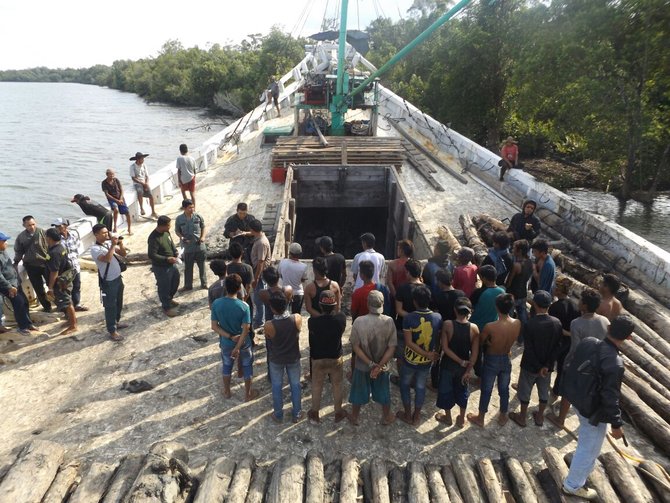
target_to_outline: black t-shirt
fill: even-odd
[[[48,252],[49,256],[49,259],[46,264],[47,270],[51,272],[56,272],[60,275],[67,270],[71,269],[71,267],[66,248],[60,243],[49,248]]]
[[[93,216],[99,219],[105,217],[109,211],[106,207],[87,198],[88,199],[79,200],[77,203],[83,211],[85,215]]]
[[[508,253],[501,256],[501,260],[505,266],[505,271],[497,275],[496,280],[496,285],[504,286],[507,278],[513,267],[514,263],[514,258]],[[494,261],[489,254],[487,255],[483,261],[481,265],[491,265],[497,267]]]
[[[544,367],[552,370],[556,358],[557,346],[562,336],[562,329],[560,321],[552,316],[548,315],[537,315],[530,318],[524,327],[523,333],[524,337],[524,350],[520,364],[521,368],[533,373],[537,373]]]
[[[253,268],[249,264],[241,263],[229,263],[227,269],[227,274],[237,274],[242,278],[243,286],[250,285],[253,279]]]
[[[345,258],[340,253],[334,253],[330,255],[324,256],[328,269],[327,276],[330,280],[337,282],[338,284],[341,282],[342,272],[345,270],[346,266]]]
[[[456,318],[454,311],[454,308],[456,300],[461,297],[466,297],[464,292],[460,290],[454,289],[446,291],[442,290],[436,294],[435,303],[437,307],[436,309],[441,315],[443,320],[455,320]]]
[[[110,183],[106,179],[101,182],[101,187],[103,192],[114,198],[119,199],[121,196],[121,188],[120,181],[116,178]]]
[[[310,353],[311,359],[335,359],[342,356],[342,338],[346,325],[346,316],[341,312],[333,314],[326,314],[316,317],[310,317],[308,321]]]
[[[424,285],[421,283],[405,283],[396,290],[395,301],[401,302],[404,310],[409,313],[416,311],[412,295],[414,288]],[[396,327],[402,330],[403,322],[403,317],[397,314],[396,319]]]
[[[581,314],[575,302],[568,298],[560,299],[550,305],[548,310],[548,314],[558,319],[561,323],[563,330],[570,331],[570,325],[573,320],[581,316]]]

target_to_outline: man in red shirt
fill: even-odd
[[[352,293],[351,310],[352,321],[358,317],[368,314],[368,310],[367,301],[369,292],[376,289],[376,285],[372,280],[374,273],[374,265],[371,261],[365,260],[359,264],[359,276],[363,281],[363,285]]]
[[[501,148],[500,153],[502,160],[501,162],[500,181],[503,181],[505,172],[508,170],[516,167],[518,163],[518,148],[517,143],[511,135],[504,142]]]

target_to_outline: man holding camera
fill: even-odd
[[[126,328],[126,325],[119,324],[123,303],[124,283],[123,285],[121,266],[116,254],[125,257],[127,253],[123,243],[123,238],[115,235],[110,235],[108,228],[102,224],[97,224],[92,228],[96,241],[91,248],[91,255],[97,265],[102,302],[104,307],[106,327],[111,339],[116,342],[124,339],[118,332],[119,329]]]

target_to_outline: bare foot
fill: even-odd
[[[545,417],[553,424],[559,428],[563,428],[564,426],[564,421],[562,420],[552,412],[551,412],[545,415]]]
[[[410,416],[403,411],[397,411],[396,415],[396,419],[397,418],[406,423],[411,425],[413,422],[411,416]]]
[[[463,415],[459,415],[456,420],[455,424],[457,428],[463,428],[465,424],[465,419]]]
[[[452,426],[453,422],[451,415],[452,414],[437,413],[434,417],[436,421],[437,421],[448,426]]]
[[[416,411],[412,416],[412,425],[417,426],[421,423],[421,415],[420,411]]]
[[[245,397],[245,402],[248,402],[258,398],[259,394],[259,391],[256,389],[252,389]]]
[[[349,415],[347,411],[348,410],[343,409],[338,412],[335,413],[334,423],[338,423],[349,416]]]
[[[396,419],[392,414],[388,414],[390,415],[387,417],[382,417],[382,419],[380,423],[383,426],[388,426],[394,423]]]
[[[506,413],[502,413],[502,411],[499,415],[498,420],[498,424],[501,426],[503,426],[508,423],[509,417],[510,416]]]
[[[222,392],[224,398],[229,399],[232,397],[232,394],[230,390],[225,390],[225,388]]]
[[[482,428],[484,428],[484,418],[477,414],[468,413],[466,416],[467,420],[472,423]]]
[[[58,335],[66,335],[71,334],[77,332],[77,327],[68,327],[60,332]]]
[[[511,412],[508,416],[509,418],[521,427],[524,428],[527,426],[526,417],[522,417],[520,413],[515,412]],[[498,421],[500,424],[500,418],[503,418],[502,413]]]
[[[541,427],[543,426],[544,419],[544,415],[540,415],[539,411],[534,411],[532,414],[533,419],[536,426]]]
[[[349,415],[348,418],[349,422],[354,426],[358,426],[359,424],[359,422],[358,417],[352,416],[354,415]]]

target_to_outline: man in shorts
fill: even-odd
[[[48,284],[47,298],[54,299],[58,310],[64,312],[67,317],[66,328],[58,335],[65,335],[73,333],[77,331],[77,320],[73,302],[72,301],[72,283],[75,271],[69,260],[67,250],[61,243],[61,234],[57,229],[52,227],[45,231],[48,248],[48,253],[49,257],[46,266],[49,275]]]
[[[188,155],[188,148],[186,144],[179,145],[180,155],[176,160],[177,173],[179,185],[182,195],[183,200],[189,199],[195,204],[196,164],[194,158]],[[189,191],[189,196],[187,199],[186,192]]]
[[[106,169],[106,177],[101,183],[101,188],[113,212],[113,232],[117,232],[117,218],[119,214],[126,216],[128,234],[132,236],[131,227],[131,215],[125,201],[122,185],[116,176],[114,170],[110,169]]]
[[[368,403],[371,395],[373,400],[382,406],[382,425],[388,425],[394,422],[395,418],[391,413],[390,384],[388,368],[388,362],[394,355],[397,342],[395,325],[392,318],[382,314],[384,303],[384,298],[381,292],[374,290],[368,294],[368,314],[359,317],[353,322],[350,340],[356,357],[349,399],[352,406],[352,412],[349,418],[353,425],[357,425],[361,406]]]
[[[130,166],[130,176],[133,181],[135,190],[136,190],[138,202],[140,207],[140,214],[145,215],[143,204],[143,199],[145,198],[149,199],[151,210],[151,218],[159,218],[155,211],[155,206],[154,199],[149,186],[149,180],[148,171],[144,163],[144,159],[150,155],[138,152],[132,157],[128,159],[134,162]]]

